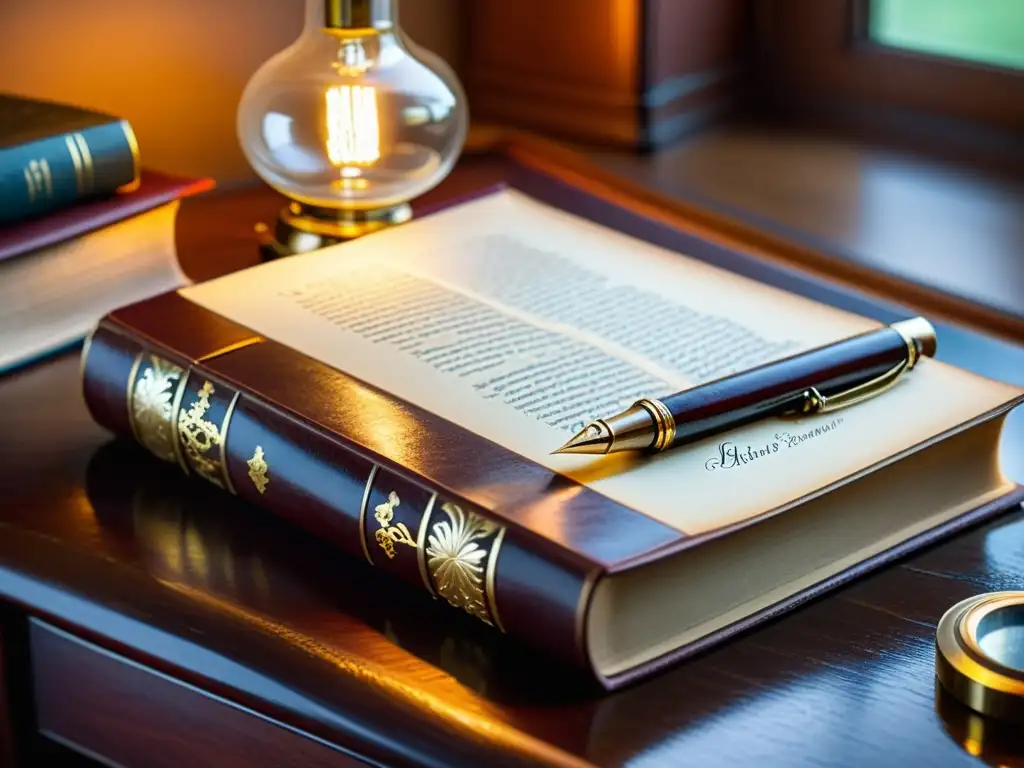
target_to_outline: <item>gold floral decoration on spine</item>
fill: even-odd
[[[137,438],[149,451],[162,460],[176,463],[173,423],[173,401],[176,389],[182,382],[183,369],[154,355],[149,355],[141,376],[137,378],[137,370],[133,375],[130,403],[132,422]]]
[[[434,523],[428,538],[429,543],[427,548],[428,566],[436,591],[452,605],[463,610],[489,624],[493,624],[484,591],[485,562],[490,551],[480,542],[498,531],[498,526],[488,520],[451,503],[446,503],[441,507],[448,519]]]
[[[222,437],[218,426],[204,417],[210,408],[210,397],[216,391],[210,381],[205,381],[197,394],[197,399],[191,403],[187,411],[180,411],[178,417],[178,433],[186,460],[196,473],[219,487],[224,487],[221,477],[221,465],[219,459],[209,455],[210,450],[222,446]],[[219,455],[219,449],[214,455]]]
[[[267,486],[270,481],[267,474],[269,468],[265,458],[264,452],[261,446],[257,445],[251,458],[247,461],[248,471],[248,475],[260,495],[264,494]]]
[[[385,552],[388,558],[392,560],[395,556],[394,543],[400,543],[416,548],[416,542],[412,537],[406,525],[400,522],[393,526],[389,526],[394,516],[394,508],[400,505],[400,498],[393,490],[389,494],[386,502],[375,507],[374,517],[380,526],[375,535],[378,544]]]

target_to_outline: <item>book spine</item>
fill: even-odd
[[[138,183],[140,176],[137,145],[131,128],[126,121],[117,121],[63,134],[0,150],[0,223],[9,223],[67,207],[82,200],[111,195],[119,189]]]
[[[94,420],[111,431],[138,442],[156,457],[292,523],[498,630],[518,637],[540,651],[586,669],[590,667],[583,643],[583,615],[593,583],[591,575],[540,554],[523,542],[519,534],[477,507],[433,489],[428,482],[379,457],[362,451],[339,436],[264,401],[255,393],[216,374],[203,358],[187,361],[148,339],[142,341],[101,323],[86,343],[82,359],[83,393]],[[354,588],[373,589],[369,581]]]

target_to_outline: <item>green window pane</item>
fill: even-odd
[[[871,0],[869,15],[869,32],[873,41],[886,45],[931,54],[968,60],[1009,68],[1024,69],[1024,0]]]

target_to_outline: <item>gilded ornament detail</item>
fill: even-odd
[[[204,418],[210,407],[210,397],[216,391],[210,381],[205,381],[187,411],[181,411],[178,416],[178,433],[186,460],[196,473],[219,487],[224,487],[221,477],[221,465],[218,459],[208,454],[212,448],[218,448],[223,444],[220,431],[216,424]]]
[[[380,526],[375,535],[378,544],[385,552],[389,559],[393,559],[395,555],[394,543],[400,543],[416,548],[416,542],[412,537],[406,525],[400,522],[393,526],[389,525],[394,518],[394,508],[400,505],[400,498],[393,490],[389,494],[386,502],[375,507],[374,517]]]
[[[428,556],[428,565],[437,593],[454,606],[462,609],[489,624],[493,624],[484,591],[485,562],[490,550],[480,543],[500,529],[494,523],[471,512],[467,512],[454,504],[446,503],[441,507],[448,519],[437,522],[432,527],[426,552]]]
[[[175,388],[181,381],[183,369],[154,355],[150,355],[141,376],[134,381],[131,400],[132,420],[139,441],[158,458],[171,462],[176,462],[174,440],[172,407]]]
[[[247,461],[248,471],[248,475],[257,490],[261,495],[265,493],[266,488],[270,481],[267,474],[269,468],[265,458],[264,452],[261,446],[257,445],[251,458]]]

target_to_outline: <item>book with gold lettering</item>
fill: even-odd
[[[654,455],[569,456],[551,453],[592,419],[616,412],[642,397],[658,397],[880,327],[898,318],[882,304],[851,306],[842,293],[749,256],[724,251],[578,189],[528,179],[519,185],[497,188],[387,231],[309,254],[286,258],[118,309],[99,323],[84,352],[84,394],[95,420],[191,475],[311,531],[376,570],[389,574],[525,643],[585,670],[612,689],[708,647],[930,541],[1022,502],[1022,490],[1001,473],[997,451],[1004,416],[1024,397],[1021,389],[953,367],[939,359],[926,358],[885,394],[831,413],[767,419]]]
[[[92,109],[0,92],[0,225],[27,219],[66,208],[85,200],[109,197],[119,190],[137,186],[141,173],[138,149],[133,131],[128,121]]]

